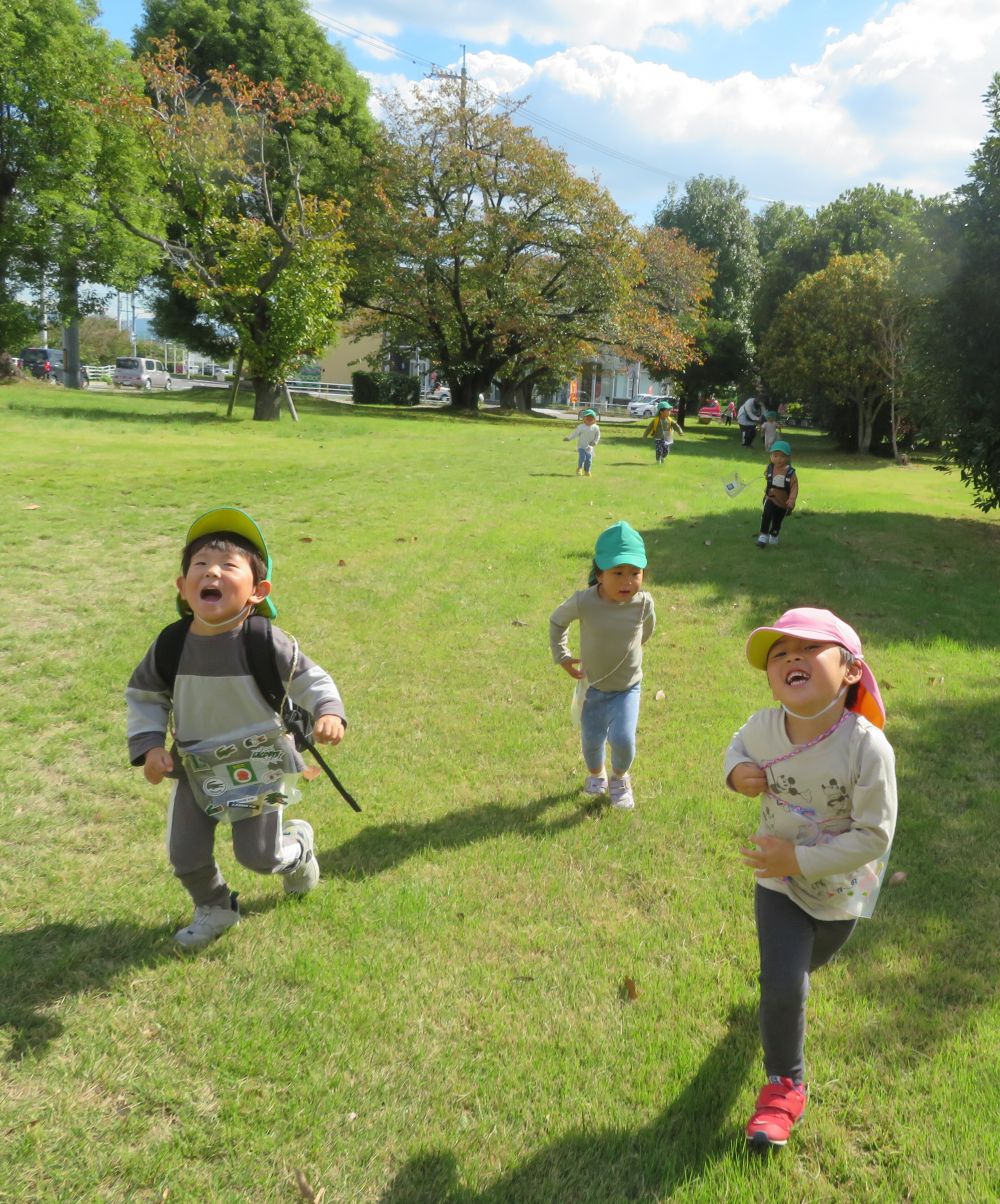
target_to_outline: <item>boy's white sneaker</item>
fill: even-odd
[[[612,776],[609,781],[609,789],[611,806],[620,809],[634,809],[634,799],[629,775],[626,774],[619,778]]]
[[[240,916],[236,893],[231,893],[229,903],[223,906],[215,906],[201,905],[196,907],[193,919],[189,925],[175,933],[174,941],[185,949],[198,949],[205,946],[239,923]]]
[[[757,537],[757,543],[758,547],[763,548],[767,546],[769,538],[767,535],[762,534]]]
[[[769,542],[771,546],[779,544],[779,535],[769,535]]]
[[[318,883],[320,876],[320,871],[314,852],[314,836],[312,826],[304,820],[294,819],[287,822],[283,827],[282,832],[284,836],[291,836],[298,840],[302,848],[300,858],[293,869],[283,875],[285,893],[303,895],[312,890]]]
[[[595,775],[587,775],[583,789],[584,793],[591,796],[601,796],[607,793],[608,789],[608,781],[606,777]]]

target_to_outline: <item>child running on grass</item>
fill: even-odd
[[[751,665],[766,672],[771,693],[781,706],[756,712],[735,735],[725,757],[726,786],[750,797],[762,796],[759,826],[751,847],[740,852],[756,876],[755,910],[760,959],[760,1028],[767,1079],[745,1132],[752,1146],[783,1146],[807,1103],[804,1058],[805,1010],[811,973],[831,960],[849,938],[858,919],[873,915],[896,824],[897,798],[893,750],[883,734],[885,712],[876,679],[863,659],[858,633],[826,609],[800,608],[786,611],[773,626],[755,629],[747,640],[746,653]]]
[[[656,464],[662,463],[667,457],[673,444],[673,433],[682,434],[681,429],[672,418],[673,407],[671,403],[661,400],[657,405],[657,412],[644,431],[643,438],[650,437],[654,438],[655,442]]]
[[[610,793],[611,806],[629,810],[635,805],[629,772],[634,759],[642,674],[642,647],[655,630],[655,614],[652,596],[642,588],[647,558],[642,536],[623,520],[603,532],[597,539],[588,589],[576,592],[550,616],[550,645],[554,660],[586,690],[581,713],[582,750],[587,772],[583,792],[594,797]],[[573,619],[580,622],[580,658],[573,658],[569,648],[567,630]],[[605,766],[605,743],[611,746],[611,774],[609,782]]]
[[[770,453],[781,432],[778,412],[774,410],[767,410],[765,416],[765,420],[761,426],[761,430],[764,442],[765,450]]]
[[[591,471],[595,449],[601,438],[600,429],[597,422],[597,413],[592,409],[585,409],[581,415],[581,421],[569,435],[565,436],[563,441],[576,440],[578,451],[578,466],[576,472],[578,476],[591,476]]]
[[[795,509],[798,493],[798,477],[790,462],[791,447],[785,440],[778,440],[773,443],[770,453],[770,461],[765,471],[766,485],[761,520],[760,532],[757,538],[758,547],[762,549],[769,545],[778,545],[780,530],[785,517]]]
[[[234,854],[241,864],[257,873],[281,875],[286,893],[305,895],[319,880],[312,827],[303,819],[283,820],[283,807],[300,796],[293,782],[305,765],[280,719],[258,688],[248,655],[245,623],[254,612],[269,621],[277,612],[271,600],[271,562],[263,536],[251,517],[237,508],[221,508],[201,516],[188,530],[177,580],[178,610],[190,621],[171,672],[164,650],[176,628],[163,630],[132,675],[127,691],[129,755],[152,785],[173,778],[166,842],[172,867],[196,906],[192,922],[173,938],[184,948],[201,948],[239,922],[237,899],[223,878],[212,852],[219,822],[231,824]],[[273,661],[290,700],[314,717],[313,741],[335,745],[342,739],[346,722],[342,701],[332,678],[300,652],[296,641],[272,625]],[[167,733],[172,719],[173,745],[167,751]]]

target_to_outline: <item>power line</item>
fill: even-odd
[[[595,152],[627,165],[673,181],[685,181],[683,175],[649,163],[562,125],[525,107],[521,107],[520,111],[535,124],[552,131],[564,139],[575,142]],[[432,61],[397,47],[377,36],[368,34],[342,21],[318,13],[311,9],[310,14],[320,23],[338,32],[344,33],[361,44],[393,57],[427,67],[432,75],[441,75],[444,69]],[[765,204],[777,203],[776,199],[747,193],[748,199]],[[802,205],[807,209],[815,209],[813,205]],[[501,99],[497,93],[491,93],[497,99]]]

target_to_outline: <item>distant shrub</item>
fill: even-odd
[[[354,403],[368,405],[382,405],[413,406],[419,402],[419,382],[417,378],[401,373],[356,371],[351,374]]]

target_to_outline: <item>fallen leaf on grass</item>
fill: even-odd
[[[528,626],[527,622],[517,619],[513,619],[511,625],[518,627],[524,627]]]
[[[28,504],[23,507],[24,510],[35,510],[41,507],[37,504]]]
[[[338,567],[344,567],[346,566],[346,562],[343,558],[338,561]]]
[[[633,978],[625,977],[622,987],[622,999],[630,1002],[638,999],[638,992]]]
[[[295,1175],[298,1188],[303,1198],[313,1204],[321,1204],[325,1195],[325,1188],[320,1188],[318,1192],[313,1189],[301,1170],[296,1170]]]
[[[661,690],[657,690],[653,698],[657,701],[661,701],[665,700],[666,696],[665,691]]]
[[[322,772],[321,768],[316,765],[309,765],[302,771],[301,776],[304,781],[311,781],[321,776]]]
[[[928,684],[932,686],[943,685],[944,683],[944,676],[931,676],[928,680]]]
[[[888,885],[893,886],[900,885],[906,882],[907,878],[906,872],[902,871],[897,871],[890,876]]]
[[[300,542],[313,542],[313,537],[305,536],[300,537]]]
[[[705,540],[704,543],[705,546],[711,546],[711,540]]]

